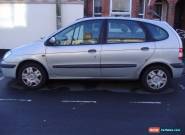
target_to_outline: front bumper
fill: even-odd
[[[1,61],[0,66],[1,69],[3,74],[5,77],[16,78],[16,64],[10,63],[4,62],[6,61]]]

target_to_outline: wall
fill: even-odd
[[[56,5],[54,4],[22,4],[18,3],[20,4],[0,4],[0,40],[0,49],[10,49],[26,43],[31,42],[40,38],[46,35],[50,34],[56,30]]]
[[[84,5],[79,3],[80,4],[67,3],[63,3],[65,4],[61,4],[61,12],[62,16],[61,14],[62,18],[61,17],[62,21],[62,27],[68,25],[73,22],[77,19],[85,17],[84,16]]]

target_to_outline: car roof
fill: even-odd
[[[124,17],[114,17],[108,16],[110,17],[87,17],[81,18],[76,20],[76,22],[79,22],[88,20],[92,20],[105,19],[117,19],[128,20],[139,21],[143,22],[150,23],[154,24],[159,25],[166,23],[165,21],[154,20],[148,19],[138,18]]]

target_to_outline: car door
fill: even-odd
[[[55,75],[63,78],[68,77],[72,78],[79,77],[83,78],[84,77],[99,77],[100,75],[100,53],[101,47],[99,43],[99,37],[101,32],[102,20],[90,20],[86,21],[80,22],[76,24],[65,29],[53,36],[56,41],[55,43],[46,47],[46,54],[48,65],[50,69]]]
[[[112,77],[131,78],[135,78],[138,70],[152,55],[154,53],[155,47],[155,43],[153,42],[147,42],[147,38],[148,36],[146,32],[138,22],[130,20],[114,19],[108,19],[107,21],[106,44],[102,44],[101,61],[101,73],[103,77]]]

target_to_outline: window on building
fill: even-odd
[[[111,10],[110,12],[111,16],[121,16],[130,17],[131,15],[131,6],[132,0],[110,0],[110,10]]]
[[[168,4],[167,0],[157,0],[154,7],[154,19],[166,21],[167,18]]]
[[[19,4],[0,4],[0,28],[7,28],[22,27],[26,27],[27,25],[27,20],[26,16],[27,10],[27,6],[25,4],[21,4],[17,3]]]
[[[161,19],[162,14],[162,10],[163,6],[162,0],[157,0],[155,4],[155,10],[154,8],[155,12],[154,14],[156,19]]]
[[[94,4],[94,10],[93,8],[94,12],[94,16],[102,16],[102,0],[96,0],[92,1],[94,2],[93,6]]]
[[[108,24],[108,28],[107,43],[137,43],[144,42],[145,40],[145,33],[144,31],[137,22],[132,21],[116,20],[109,20]]]
[[[138,17],[140,18],[144,18],[145,16],[145,11],[146,5],[148,1],[149,0],[139,0],[139,5],[140,3],[139,8],[139,12]]]

